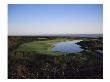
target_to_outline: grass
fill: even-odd
[[[52,50],[51,50],[54,46],[55,43],[57,43],[57,42],[71,41],[71,40],[92,40],[88,38],[55,38],[55,39],[42,40],[42,38],[40,38],[41,40],[38,41],[36,40],[37,41],[27,42],[27,43],[22,44],[17,48],[16,51],[32,51],[32,52],[36,52],[36,53],[48,54],[48,55],[61,55],[62,53],[63,55],[66,54],[66,52],[52,52]],[[44,39],[44,38],[43,39]],[[93,39],[92,39],[93,40]]]
[[[66,41],[70,40],[68,41],[73,40],[75,39],[62,38],[58,38],[57,39],[42,41],[35,41],[22,44],[15,50],[18,51],[33,51],[37,53],[43,53],[41,54],[45,53],[43,54],[48,54],[51,55],[49,54],[57,55],[64,54],[66,53],[58,52],[53,52],[50,50],[54,47],[53,43],[54,44],[58,42]]]

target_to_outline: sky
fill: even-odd
[[[8,4],[8,35],[31,35],[48,34],[102,34],[103,32],[103,5],[101,4]]]

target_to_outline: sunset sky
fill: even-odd
[[[8,7],[8,35],[29,35],[46,34],[99,34],[103,33],[103,5],[101,4],[50,4],[52,5],[48,4],[9,4]]]

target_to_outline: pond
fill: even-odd
[[[52,49],[53,52],[63,52],[72,53],[76,53],[82,51],[84,49],[81,49],[80,45],[77,45],[76,43],[81,41],[83,40],[72,40],[74,41],[69,41],[61,42],[54,44],[54,47]]]

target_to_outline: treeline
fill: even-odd
[[[46,40],[55,39],[53,38],[45,37],[45,39],[38,39],[42,37],[27,36],[8,36],[8,50],[10,51],[11,49],[11,51],[18,47],[19,45],[27,42],[37,41]]]
[[[16,51],[15,55],[11,56],[9,56],[8,73],[8,78],[22,78],[20,79],[24,78],[45,79],[64,79],[62,78],[70,79],[70,78],[74,79],[89,78],[102,78],[103,76],[102,71],[103,69],[101,63],[96,63],[98,62],[93,63],[92,64],[90,59],[89,61],[89,58],[85,56],[83,56],[76,54],[72,54],[57,56],[50,56],[47,54],[42,54],[27,52],[21,52],[17,53]]]
[[[81,46],[81,48],[85,50],[85,51],[88,50],[86,51],[91,51],[95,53],[100,54],[102,57],[103,55],[103,38],[101,37],[100,37],[95,40],[83,41],[76,43]]]
[[[33,52],[15,51],[15,50],[19,45],[23,43],[32,41],[36,40],[40,40],[38,38],[34,37],[18,37],[14,36],[16,37],[8,37],[8,49],[9,47],[8,56],[8,78],[11,79],[30,79],[62,79],[66,78],[64,79],[93,79],[91,78],[97,79],[95,78],[102,79],[103,77],[103,61],[102,57],[101,57],[94,56],[97,54],[92,52],[83,51],[80,53],[74,54],[76,53],[67,54],[63,54],[59,56],[54,56],[46,54],[39,53]],[[47,39],[42,39],[44,40],[53,39],[55,38],[45,38]]]

